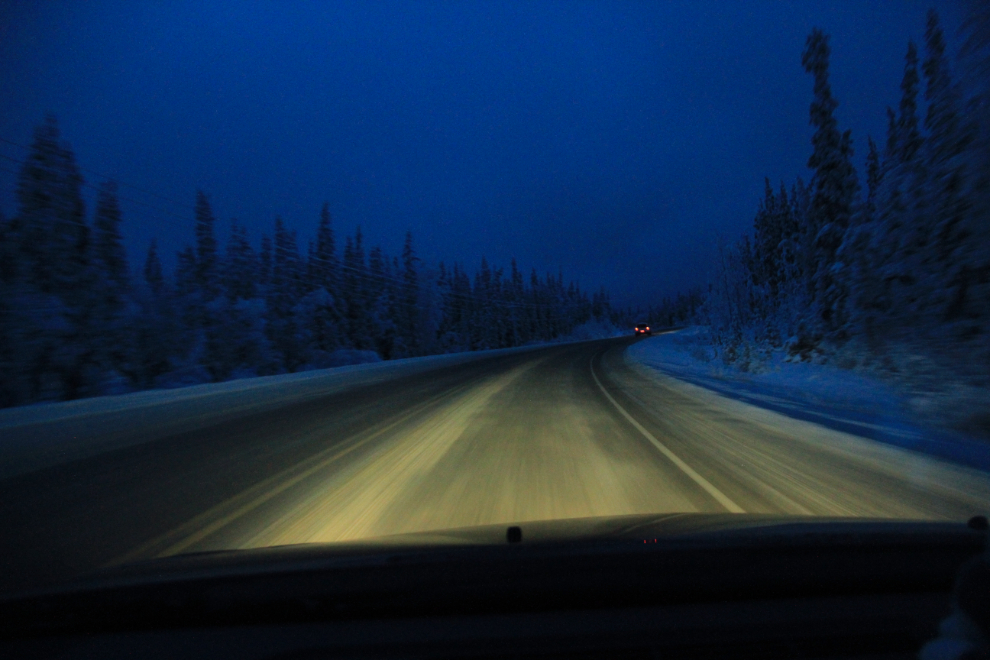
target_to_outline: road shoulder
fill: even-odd
[[[812,423],[837,431],[937,457],[986,472],[990,470],[990,443],[960,434],[928,428],[912,422],[901,395],[888,385],[861,375],[819,365],[797,365],[762,374],[748,374],[719,367],[708,360],[698,342],[695,328],[663,334],[638,342],[626,350],[624,357],[627,365],[648,379],[676,382],[678,386],[699,396],[717,395],[723,399],[774,412],[793,419]]]

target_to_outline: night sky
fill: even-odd
[[[131,264],[138,267],[153,235],[168,259],[193,237],[194,189],[208,193],[223,237],[233,216],[247,225],[254,243],[279,215],[300,234],[302,250],[313,234],[323,200],[329,201],[338,237],[360,225],[369,241],[396,255],[409,228],[421,258],[464,262],[472,273],[483,255],[503,266],[515,255],[522,267],[563,272],[589,290],[605,284],[618,304],[644,304],[705,280],[717,235],[735,238],[749,228],[767,176],[776,181],[806,174],[812,81],[799,64],[806,35],[816,25],[832,35],[832,84],[842,128],[852,128],[860,166],[868,133],[882,143],[886,128],[885,106],[896,105],[907,39],[922,42],[927,1],[605,2],[201,2],[39,2],[0,2],[0,139],[26,145],[46,112],[54,112],[91,185],[111,177],[119,182]],[[13,214],[16,165],[0,161],[0,209]],[[954,6],[935,3],[951,38],[958,20]],[[0,155],[23,159],[24,149],[0,141]]]

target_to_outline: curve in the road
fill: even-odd
[[[193,551],[316,541],[335,541],[492,523],[637,513],[696,512],[744,512],[940,519],[959,519],[988,510],[990,475],[736,402],[627,363],[623,353],[631,338],[499,354],[403,376],[392,381],[331,392],[270,409],[224,417],[216,423],[0,481],[0,517],[6,524],[0,539],[0,589],[63,578],[110,562]]]

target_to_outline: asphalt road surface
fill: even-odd
[[[288,404],[274,410],[250,411],[154,440],[0,480],[0,589],[19,588],[65,578],[114,562],[202,550],[358,539],[405,532],[532,520],[658,512],[761,512],[961,520],[989,509],[990,475],[736,402],[648,371],[625,360],[631,338],[566,345],[495,355]]]

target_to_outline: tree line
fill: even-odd
[[[887,109],[888,129],[883,147],[868,138],[865,177],[862,183],[853,164],[852,132],[840,128],[834,112],[838,105],[829,80],[830,49],[828,36],[816,29],[808,36],[801,62],[815,83],[809,118],[814,130],[810,160],[811,180],[775,187],[767,180],[752,232],[733,244],[723,243],[699,317],[710,327],[712,343],[721,359],[746,367],[763,353],[782,348],[792,360],[834,361],[843,366],[875,366],[893,373],[946,373],[984,387],[990,385],[990,92],[990,11],[985,4],[974,3],[964,26],[966,41],[956,62],[947,53],[946,39],[935,10],[928,13],[922,53],[913,41],[907,45],[899,106]]]
[[[401,255],[390,256],[379,246],[368,247],[359,227],[340,247],[327,203],[320,212],[314,240],[301,250],[297,234],[281,219],[254,245],[245,225],[233,219],[225,246],[216,239],[216,220],[206,193],[196,191],[193,242],[178,253],[173,276],[167,276],[155,240],[151,243],[140,268],[133,272],[121,235],[122,215],[116,186],[111,180],[99,185],[91,223],[88,219],[82,193],[84,182],[70,146],[62,139],[55,117],[49,116],[37,129],[17,181],[17,215],[0,218],[0,405],[4,406],[322,368],[361,361],[510,347],[558,339],[587,321],[613,322],[621,319],[604,288],[590,295],[561,275],[523,275],[513,258],[508,270],[482,261],[472,275],[462,263],[426,265],[417,257],[411,233],[406,233]]]

